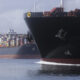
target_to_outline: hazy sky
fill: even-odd
[[[4,0],[0,0],[0,33],[6,33],[10,30],[8,29],[14,29],[16,32],[21,33],[27,33],[28,29],[25,23],[23,16],[24,13],[28,11],[34,11],[34,1],[35,1],[36,7],[36,11],[45,11],[46,9],[46,11],[50,10],[55,7],[59,7],[60,5],[60,0]],[[76,8],[80,8],[80,0],[64,0],[64,7],[65,11],[67,11],[72,10]]]

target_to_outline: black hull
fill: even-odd
[[[53,61],[55,61],[54,59],[64,59],[62,60],[66,59],[67,60],[72,59],[72,61],[74,64],[76,59],[79,60],[80,58],[80,17],[39,17],[35,18],[37,17],[32,17],[28,18],[26,17],[25,19],[28,26],[35,40],[40,51],[41,56],[43,59],[44,60],[53,59]],[[69,63],[68,61],[67,63]]]

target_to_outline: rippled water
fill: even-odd
[[[37,59],[0,59],[0,80],[80,80],[80,75],[72,75],[66,74],[68,75],[60,74],[55,74],[49,73],[51,74],[43,73],[41,71],[41,65],[39,64],[34,63],[41,60]]]

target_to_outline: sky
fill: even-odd
[[[9,29],[13,29],[16,31],[14,32],[26,34],[28,32],[28,28],[24,20],[24,17],[23,16],[25,12],[30,11],[34,11],[34,1],[36,5],[36,12],[44,11],[48,11],[55,7],[59,7],[60,5],[60,0],[0,0],[0,33],[8,33],[9,31]],[[78,8],[80,8],[80,0],[64,0],[63,4],[64,2],[64,7],[65,11],[75,10],[73,9]]]

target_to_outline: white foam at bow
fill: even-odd
[[[69,66],[80,66],[80,64],[74,64],[62,63],[50,62],[44,61],[41,60],[41,61],[35,63],[39,64],[43,64],[52,65],[56,65]]]

